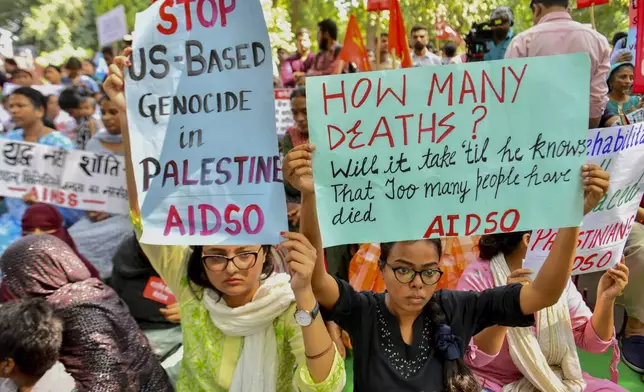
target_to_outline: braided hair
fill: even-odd
[[[462,355],[452,361],[443,355],[444,383],[444,387],[447,392],[479,392],[481,388],[476,377],[465,364]],[[437,336],[440,328],[446,326],[447,322],[446,316],[435,296],[432,297],[426,306],[429,307],[429,312],[425,312],[429,317],[431,336],[433,336],[432,344],[436,347],[438,343]],[[394,246],[399,243],[408,243],[416,241],[407,241],[403,242],[381,243],[381,257],[379,261],[379,266],[382,271],[385,267],[389,256]],[[440,258],[442,254],[442,243],[439,239],[422,240],[427,241],[434,245]],[[435,352],[439,353],[442,351],[438,349]]]

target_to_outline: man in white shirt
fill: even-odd
[[[417,25],[411,29],[411,35],[410,44],[413,50],[411,55],[413,63],[415,67],[423,67],[428,66],[441,65],[441,59],[436,55],[427,49],[427,46],[429,42],[429,36],[427,28],[423,26]]]
[[[72,392],[75,388],[75,381],[57,361],[61,347],[63,326],[61,321],[54,316],[53,308],[42,299],[34,299],[11,302],[0,306],[0,392],[15,392],[25,390],[36,392]]]

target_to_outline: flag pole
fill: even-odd
[[[381,58],[381,54],[380,50],[381,46],[381,12],[379,9],[376,14],[376,62],[375,69],[373,70],[378,70],[380,65]]]
[[[593,29],[596,30],[595,15],[594,3],[591,4],[590,14],[591,24]]]

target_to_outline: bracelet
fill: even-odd
[[[335,343],[333,342],[331,342],[330,346],[325,350],[321,353],[317,355],[311,356],[305,353],[306,358],[312,360],[317,359],[322,357],[326,354],[333,348]]]

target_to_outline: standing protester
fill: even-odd
[[[33,75],[28,70],[24,69],[15,69],[11,74],[10,82],[17,85],[21,87],[31,87],[33,84]]]
[[[78,58],[72,57],[68,59],[68,60],[65,66],[68,76],[63,79],[63,84],[70,86],[75,86],[80,89],[85,91],[88,94],[92,94],[100,92],[98,85],[94,79],[86,75],[82,74],[82,63]]]
[[[629,270],[623,263],[604,272],[597,288],[597,301],[593,312],[585,303],[581,295],[570,279],[564,293],[556,304],[538,312],[536,328],[509,328],[496,326],[485,329],[472,338],[465,362],[477,376],[483,387],[488,391],[499,392],[504,388],[515,390],[530,388],[546,391],[568,390],[574,392],[627,391],[612,382],[592,377],[583,373],[575,347],[591,353],[603,353],[612,346],[617,350],[614,327],[614,315],[615,301],[628,283]],[[522,268],[530,240],[530,232],[505,233],[483,236],[479,242],[480,260],[469,265],[459,280],[458,290],[479,292],[513,283],[530,284],[532,271]],[[616,381],[616,361],[611,366]]]
[[[85,150],[87,143],[96,133],[99,129],[95,121],[87,111],[92,108],[90,101],[92,98],[84,93],[81,89],[75,87],[71,87],[62,91],[58,99],[58,103],[61,109],[67,112],[76,122],[77,126],[74,135],[76,148]]]
[[[532,0],[531,4],[534,26],[518,35],[513,39],[506,53],[506,59],[517,58],[567,54],[583,52],[589,54],[591,63],[590,100],[590,109],[589,128],[596,128],[599,124],[608,100],[608,89],[605,82],[610,70],[610,51],[607,39],[588,25],[582,24],[573,20],[568,10],[569,0]]]
[[[141,245],[150,262],[176,297],[180,305],[184,352],[177,388],[179,392],[218,391],[261,391],[268,392],[296,390],[303,391],[336,392],[343,389],[345,381],[344,363],[323,322],[311,286],[311,279],[316,258],[316,250],[303,235],[291,233],[282,233],[287,240],[281,245],[288,253],[287,259],[293,275],[273,273],[274,267],[270,245],[218,246],[204,246]],[[120,109],[126,156],[126,161],[131,159],[126,113],[123,72],[128,59],[122,56],[117,58],[104,85],[105,91]],[[132,166],[126,165],[129,201],[136,234],[140,238],[142,230],[137,191]],[[132,53],[129,48],[124,55]]]
[[[443,274],[438,265],[442,249],[440,239],[381,243],[382,253],[378,264],[387,288],[387,293],[357,292],[346,282],[335,279],[325,271],[319,227],[317,220],[315,195],[312,174],[313,145],[305,144],[292,150],[285,159],[284,168],[285,178],[302,192],[301,230],[318,250],[318,257],[312,281],[314,291],[327,320],[336,322],[349,333],[354,351],[354,375],[355,391],[382,391],[415,390],[479,392],[481,388],[475,377],[463,362],[466,346],[472,337],[486,328],[498,325],[513,327],[530,326],[534,323],[533,313],[557,303],[570,278],[579,232],[579,227],[560,229],[550,254],[534,282],[526,286],[515,284],[494,288],[480,293],[443,290],[435,292],[435,286]],[[585,194],[584,211],[591,211],[604,196],[608,188],[608,174],[595,165],[583,165],[582,170]]]
[[[19,299],[42,298],[55,308],[64,325],[60,360],[76,382],[79,392],[110,391],[171,392],[172,388],[165,372],[154,355],[147,340],[130,314],[129,309],[110,287],[106,286],[99,280],[91,277],[90,273],[71,248],[59,239],[49,235],[26,236],[10,246],[0,258],[0,268],[10,296]]]
[[[420,67],[437,65],[441,65],[441,59],[426,47],[429,43],[429,34],[427,28],[423,26],[417,25],[411,28],[411,35],[410,44],[413,50],[412,55],[411,53],[413,63],[415,67]]]
[[[63,337],[63,326],[61,320],[55,317],[53,308],[42,299],[18,301],[0,306],[0,363],[0,392],[71,392],[75,390],[75,381],[58,361]]]
[[[622,340],[622,357],[626,365],[635,371],[644,374],[644,286],[640,283],[644,281],[644,197],[643,197],[638,210],[635,222],[628,238],[624,252],[625,255],[626,265],[630,268],[633,282],[637,282],[626,287],[624,291],[623,304],[628,316]]]
[[[283,86],[287,88],[291,88],[295,87],[298,78],[305,75],[313,65],[316,56],[311,51],[311,40],[309,31],[303,27],[296,33],[296,40],[297,52],[286,59],[281,66],[281,78]]]
[[[456,64],[460,64],[461,62],[460,56],[457,56],[456,51],[457,53],[457,46],[453,43],[449,43],[444,46],[443,51],[442,65]]]
[[[4,60],[4,71],[7,77],[9,78],[13,72],[17,69],[18,69],[18,65],[15,59],[9,58],[8,58]]]
[[[106,154],[115,154],[123,156],[124,152],[123,139],[118,107],[107,96],[102,98],[100,102],[102,118],[104,128],[97,132],[92,137],[87,143],[86,150]]]
[[[57,131],[62,133],[69,138],[75,138],[75,133],[77,125],[76,121],[65,111],[61,109],[58,103],[58,96],[53,94],[47,97],[47,106],[46,119],[53,123]]]
[[[643,104],[639,97],[631,94],[634,78],[634,67],[632,63],[618,63],[612,66],[607,81],[609,91],[608,95],[609,99],[605,109],[619,115],[622,124],[627,124],[631,122],[627,120],[626,115],[642,107]]]
[[[493,33],[493,39],[487,43],[488,52],[484,54],[484,61],[500,60],[504,59],[508,47],[513,37],[513,33],[512,28],[514,24],[514,16],[512,10],[508,7],[502,6],[493,11],[490,17],[491,20],[501,19],[503,22],[502,24],[491,28]]]
[[[375,39],[375,47],[380,49],[380,63],[376,64],[377,59],[371,62],[371,66],[372,70],[385,70],[398,68],[400,64],[397,60],[395,63],[389,52],[388,45],[388,33],[382,33],[379,38],[377,36]]]
[[[319,51],[315,57],[313,65],[306,75],[313,76],[339,74],[343,72],[344,62],[338,59],[342,46],[337,42],[338,36],[338,28],[335,22],[330,19],[325,19],[318,23],[318,29],[317,36]]]
[[[48,82],[53,85],[61,85],[62,83],[62,76],[60,67],[53,65],[49,65],[45,68],[44,73],[44,77],[47,81]]]

